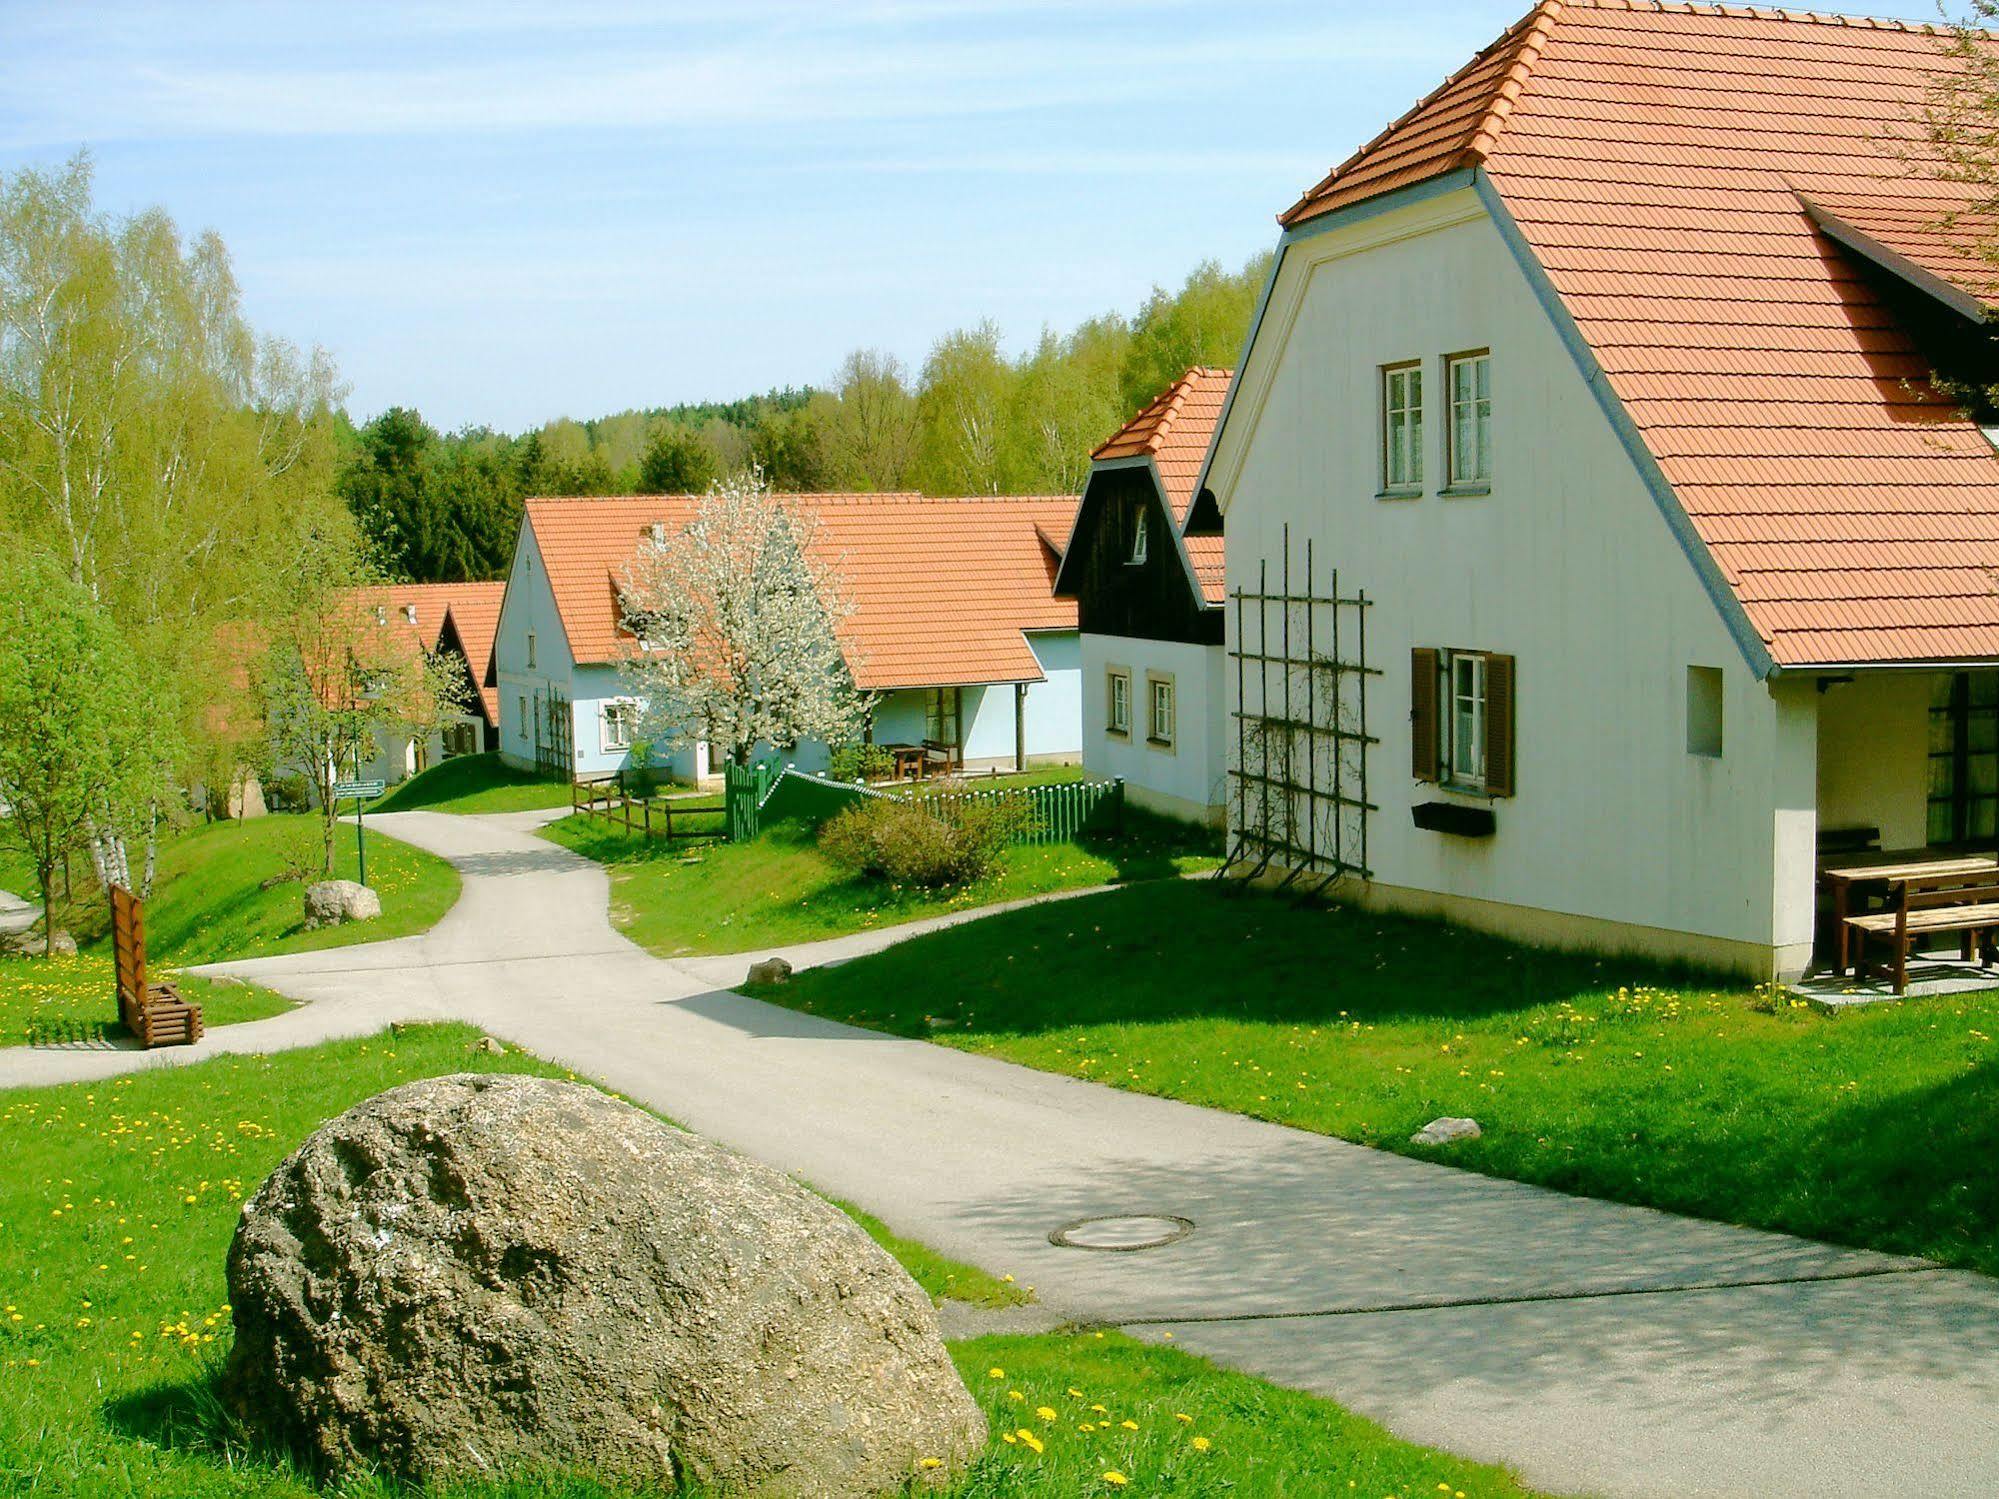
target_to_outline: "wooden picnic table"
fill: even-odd
[[[929,753],[926,747],[920,744],[892,743],[881,746],[892,755],[894,778],[899,781],[905,779],[920,780],[924,778]]]
[[[1906,849],[1837,856],[1821,862],[1819,876],[1832,898],[1835,929],[1839,934],[1842,972],[1845,967],[1845,934],[1856,888],[1878,886],[1885,888],[1896,881],[1959,876],[1970,878],[1999,874],[1999,853],[1967,854],[1937,849]]]

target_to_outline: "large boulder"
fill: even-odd
[[[304,895],[304,924],[307,930],[349,922],[375,919],[381,915],[380,898],[373,889],[350,880],[326,880],[307,885]]]
[[[372,1465],[416,1482],[571,1466],[646,1489],[688,1482],[729,1493],[824,1499],[898,1492],[909,1480],[939,1482],[983,1447],[986,1423],[946,1355],[930,1300],[848,1217],[789,1179],[583,1085],[516,1075],[461,1075],[403,1085],[364,1102],[322,1128],[272,1174],[244,1209],[226,1266],[236,1338],[224,1382],[228,1400],[252,1428],[333,1474]]]

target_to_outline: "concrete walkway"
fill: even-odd
[[[1558,1491],[1640,1495],[1974,1493],[1999,1485],[1999,1281],[1904,1260],[1575,1198],[1383,1154],[1333,1140],[816,1020],[726,992],[752,957],[668,963],[641,952],[608,927],[606,873],[531,833],[545,813],[478,819],[412,812],[382,817],[383,830],[449,857],[465,877],[462,899],[429,935],[368,946],[214,966],[310,1002],[292,1014],[215,1031],[200,1047],[163,1053],[0,1050],[0,1086],[83,1078],[369,1032],[394,1019],[465,1019],[650,1103],[688,1126],[796,1173],[942,1251],[1032,1284],[1049,1307],[1077,1320],[1112,1324],[1338,1400],[1411,1439],[1515,1467],[1529,1483]],[[1121,1212],[1183,1215],[1196,1230],[1169,1247],[1124,1255],[1055,1248],[1049,1231],[1080,1217]],[[800,966],[883,945],[899,934],[876,933],[786,953]]]

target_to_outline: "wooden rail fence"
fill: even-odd
[[[612,783],[571,782],[571,811],[599,818],[621,827],[630,835],[671,839],[721,839],[728,830],[723,806],[712,801],[693,806],[676,805],[676,798],[631,798]]]

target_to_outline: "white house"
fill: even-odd
[[[1354,897],[1550,942],[1676,955],[1762,975],[1797,973],[1812,958],[1820,835],[1895,848],[1994,838],[1999,783],[1999,457],[1975,421],[1928,386],[1939,367],[1991,382],[1992,269],[1938,224],[1955,199],[1890,154],[1941,61],[1935,37],[1892,23],[1731,8],[1549,0],[1293,205],[1193,510],[1226,517],[1228,588],[1323,593],[1335,567],[1346,606],[1275,604],[1229,646],[1271,658],[1226,681],[1233,713],[1298,724],[1304,687],[1337,676],[1342,753],[1235,765],[1229,818],[1240,852],[1301,845],[1271,862],[1345,871]],[[1335,651],[1301,667],[1298,627],[1342,612],[1350,623]],[[1322,690],[1315,724],[1275,736],[1281,745],[1331,735]]]
[[[496,694],[483,684],[490,671],[494,632],[505,586],[501,581],[472,583],[383,585],[351,590],[346,598],[361,612],[362,625],[390,634],[398,648],[440,654],[461,664],[467,688],[466,708],[420,738],[387,726],[376,731],[376,754],[354,770],[358,777],[395,783],[450,756],[497,748]]]
[[[1082,725],[1083,764],[1092,775],[1124,778],[1132,802],[1169,815],[1204,822],[1221,821],[1226,789],[1227,704],[1224,700],[1222,536],[1186,533],[1197,479],[1230,383],[1230,371],[1194,367],[1177,380],[1095,451],[1056,582],[1057,594],[1077,599],[1084,694]]]
[[[969,770],[1072,761],[1080,755],[1080,653],[1074,605],[1051,595],[1061,533],[1075,507],[1074,496],[930,498],[909,494],[787,495],[816,516],[816,542],[840,573],[855,609],[839,628],[845,659],[859,689],[879,696],[870,731],[874,743],[948,744]],[[634,712],[617,664],[633,643],[618,602],[624,572],[644,536],[685,526],[697,511],[698,496],[532,499],[527,504],[498,625],[492,682],[499,696],[501,754],[510,762],[583,778],[606,777],[630,765]],[[677,779],[696,781],[718,770],[703,742],[677,746],[658,761]],[[802,744],[779,752],[804,768],[824,768],[828,747]]]

